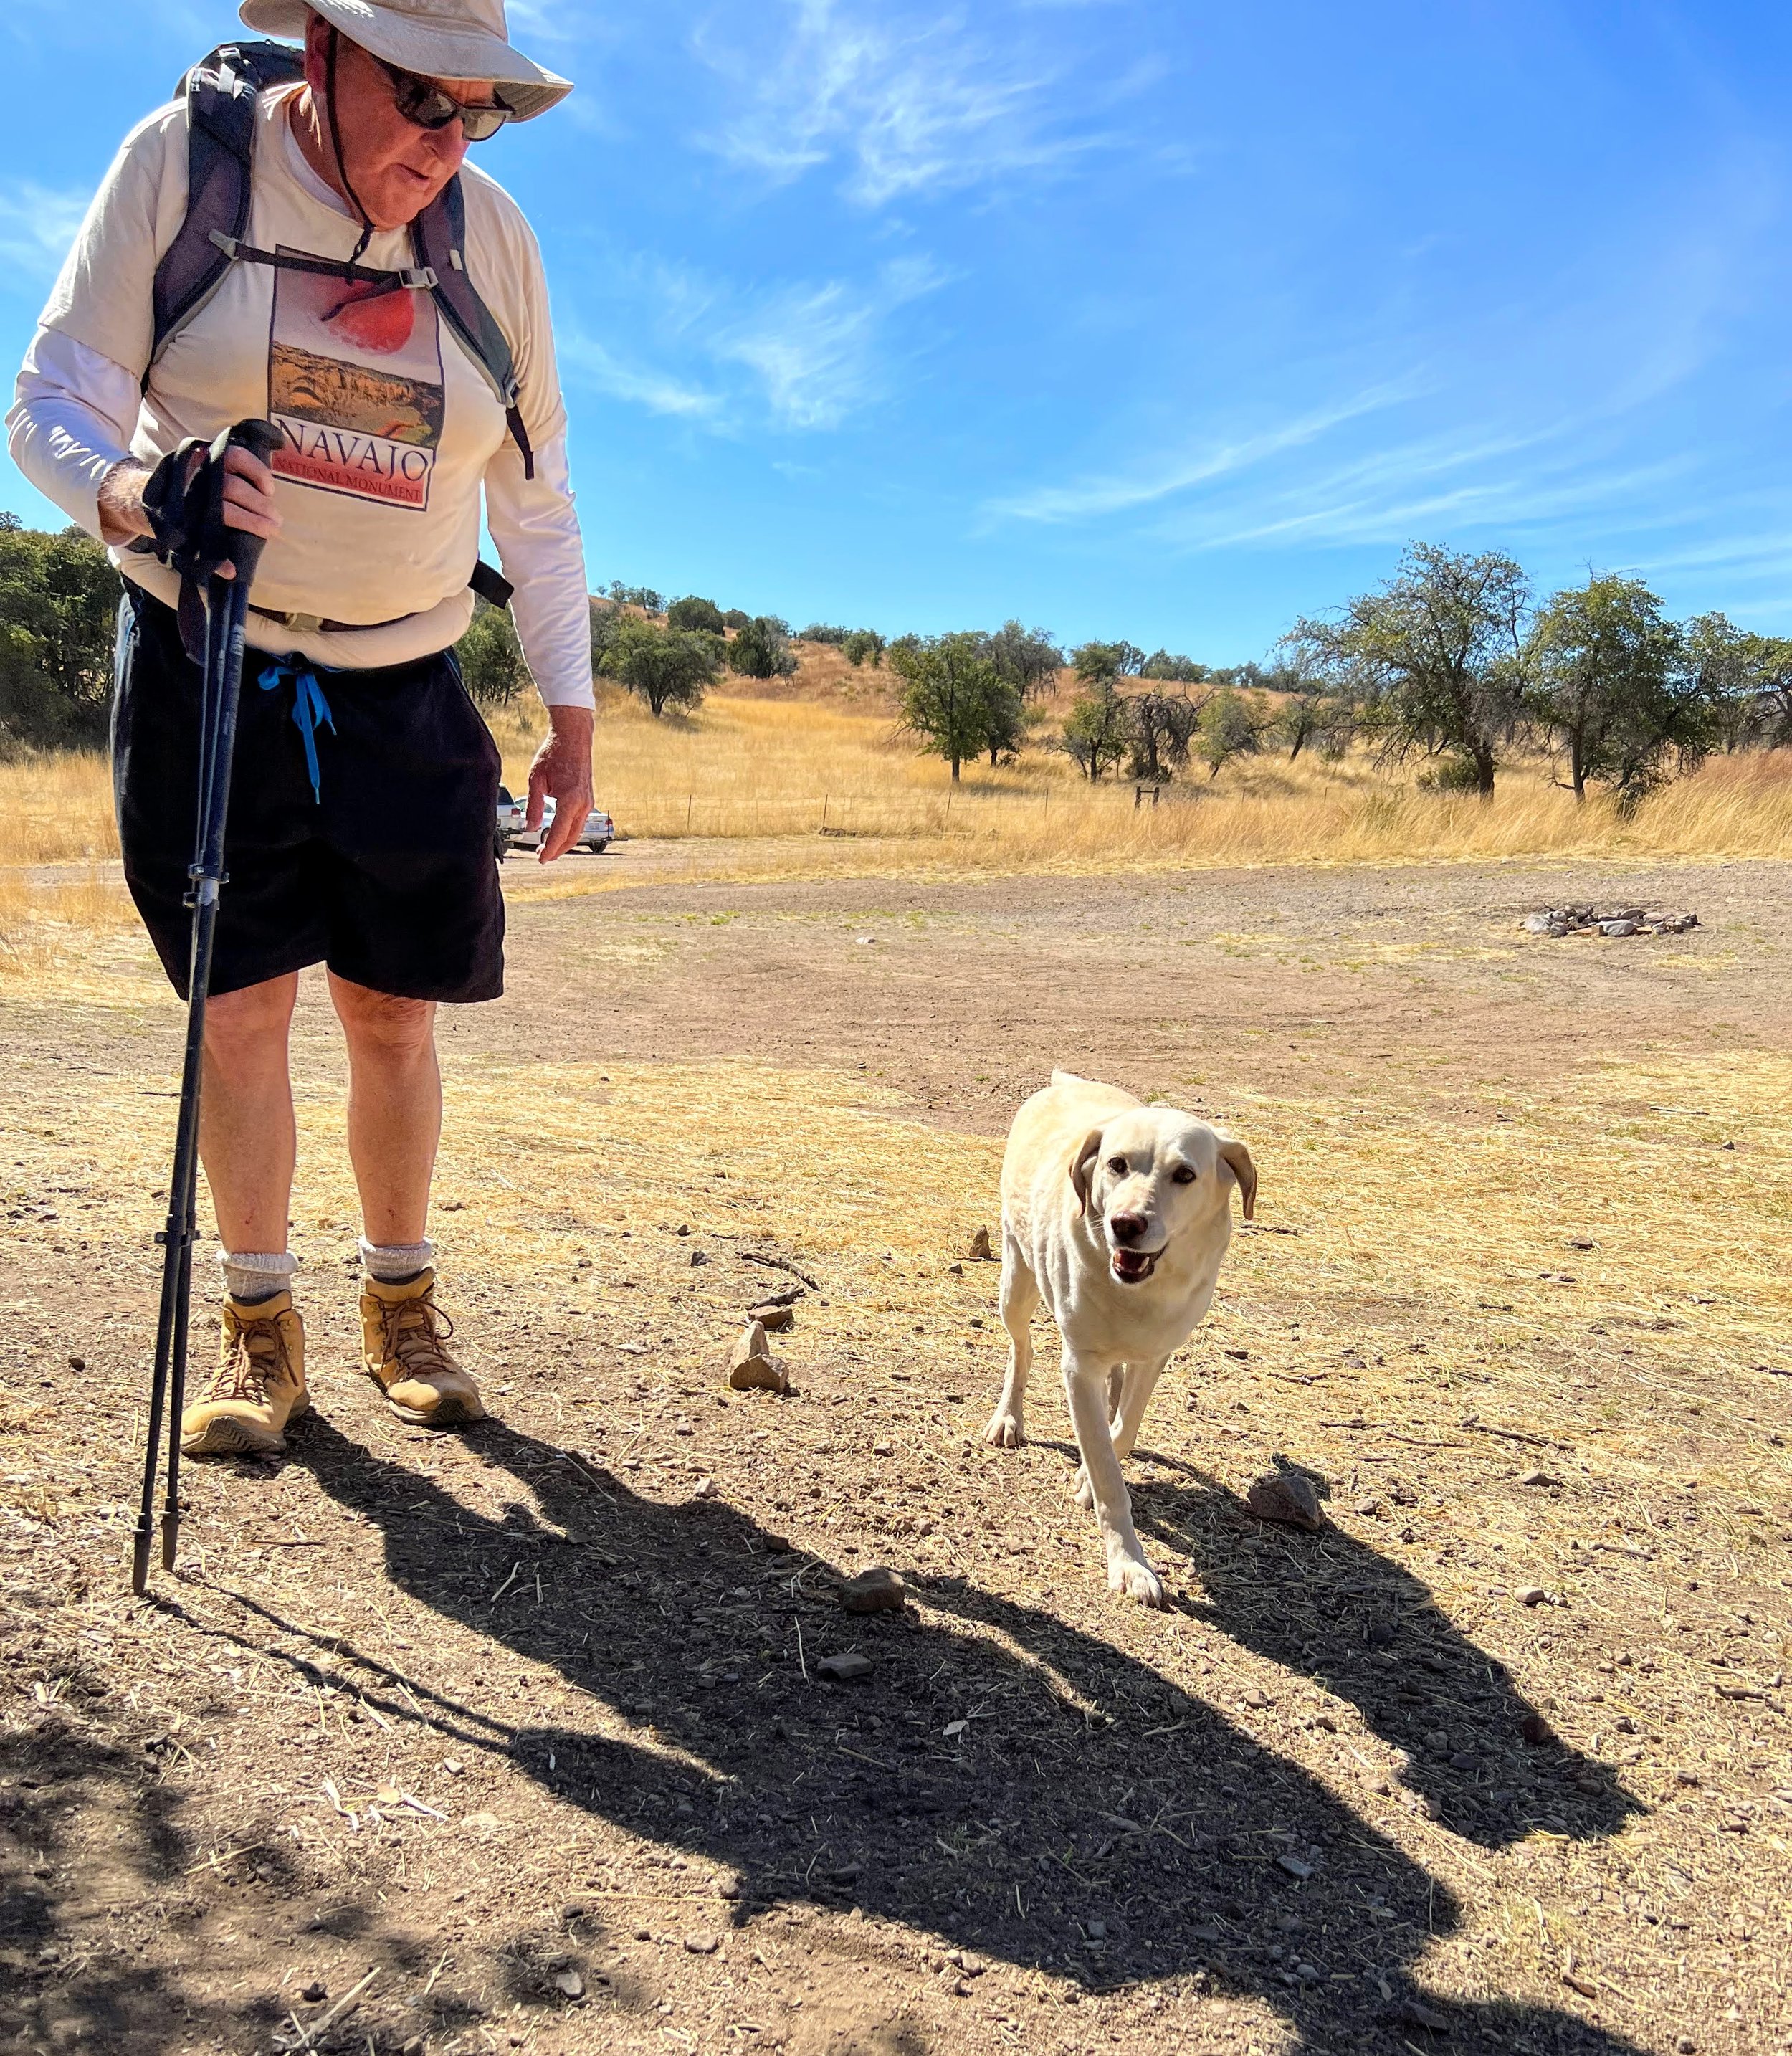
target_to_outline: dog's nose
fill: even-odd
[[[1108,1225],[1116,1241],[1129,1244],[1137,1242],[1145,1233],[1148,1225],[1145,1217],[1134,1214],[1120,1214],[1110,1216]]]

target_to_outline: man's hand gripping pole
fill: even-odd
[[[243,659],[245,620],[250,588],[264,545],[262,538],[228,524],[224,495],[226,452],[235,445],[267,463],[282,442],[279,431],[269,421],[249,419],[222,433],[212,445],[185,444],[159,466],[144,498],[156,532],[156,552],[182,574],[180,615],[190,653],[202,630],[204,676],[200,706],[196,838],[187,904],[192,909],[188,1022],[174,1158],[164,1229],[157,1237],[164,1257],[140,1508],[134,1537],[132,1589],[140,1595],[147,1587],[157,1474],[164,1421],[168,1436],[166,1493],[160,1523],[164,1568],[175,1565],[180,1523],[179,1474],[198,1169],[198,1133],[206,1006],[223,871],[224,846]]]

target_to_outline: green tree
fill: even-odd
[[[741,675],[762,679],[793,674],[797,666],[796,657],[789,650],[789,625],[777,617],[762,616],[750,619],[728,644],[726,660],[730,668]]]
[[[476,599],[473,619],[456,646],[456,654],[467,690],[476,703],[482,706],[505,706],[532,683],[509,610]]]
[[[1131,702],[1119,692],[1112,675],[1097,677],[1078,694],[1066,718],[1062,732],[1062,745],[1091,781],[1097,781],[1125,758],[1133,742],[1133,722]]]
[[[711,600],[691,595],[673,601],[667,611],[667,626],[675,630],[707,632],[718,636],[724,633],[726,621],[720,608]]]
[[[876,631],[866,628],[849,631],[841,646],[849,662],[856,668],[859,668],[868,660],[876,667],[880,666],[885,646],[884,638]]]
[[[687,710],[698,706],[722,669],[724,646],[720,639],[705,631],[675,629],[628,615],[624,616],[608,640],[606,652],[606,672],[647,703],[655,718],[662,718],[669,706]]]
[[[0,520],[0,728],[13,743],[40,746],[95,743],[104,737],[111,692],[121,585],[102,547],[77,528],[52,533],[26,528],[15,516]]]
[[[1384,755],[1399,761],[1414,753],[1454,753],[1472,768],[1475,790],[1484,798],[1493,794],[1498,750],[1513,734],[1522,715],[1528,584],[1517,563],[1497,551],[1472,556],[1426,544],[1410,546],[1394,576],[1380,589],[1350,600],[1339,619],[1303,619],[1292,635],[1303,664],[1359,708],[1364,729],[1380,737]]]
[[[1191,684],[1204,682],[1211,675],[1209,666],[1186,656],[1171,653],[1161,648],[1144,660],[1138,675],[1157,682]]]
[[[1209,698],[1200,711],[1195,746],[1197,753],[1209,768],[1210,781],[1232,757],[1255,753],[1260,744],[1260,711],[1237,689],[1227,685]]]
[[[1078,679],[1086,685],[1139,674],[1145,661],[1145,653],[1124,640],[1114,642],[1090,642],[1079,646],[1071,652],[1071,663]]]
[[[831,646],[843,646],[850,631],[845,627],[813,622],[797,632],[794,639]]]
[[[900,726],[923,738],[924,748],[947,759],[954,781],[959,779],[962,763],[988,749],[994,757],[1018,742],[1022,706],[1019,692],[1003,678],[985,650],[985,638],[975,633],[963,632],[931,638],[907,636],[888,646],[888,663],[904,682],[900,708]]]
[[[649,615],[658,616],[664,611],[662,595],[656,590],[642,586],[629,587],[619,579],[612,581],[607,590],[609,599],[618,606],[638,607]]]
[[[1584,801],[1589,781],[1610,785],[1627,811],[1665,781],[1668,753],[1677,749],[1683,761],[1697,761],[1718,733],[1712,706],[1702,690],[1699,668],[1686,665],[1680,630],[1663,615],[1660,599],[1639,579],[1616,575],[1593,575],[1583,586],[1553,595],[1537,619],[1527,654],[1527,705],[1564,756],[1576,798]]]
[[[1792,639],[1750,635],[1747,639],[1747,655],[1754,690],[1755,716],[1750,739],[1769,749],[1792,748]]]
[[[986,640],[987,653],[1003,678],[1016,689],[1024,701],[1049,689],[1063,664],[1063,654],[1050,632],[1040,628],[1026,629],[1018,619],[1010,619]]]

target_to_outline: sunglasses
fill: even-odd
[[[516,111],[501,103],[469,105],[455,99],[433,80],[404,70],[378,58],[378,61],[392,84],[397,110],[409,122],[427,131],[439,132],[457,120],[461,122],[465,139],[470,143],[490,139],[508,121],[516,118]]]

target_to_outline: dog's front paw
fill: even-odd
[[[1166,1603],[1162,1582],[1142,1560],[1118,1556],[1110,1560],[1109,1569],[1110,1587],[1129,1599],[1151,1607],[1161,1607]]]
[[[1026,1440],[1023,1418],[1020,1408],[1017,1406],[1011,1410],[999,1406],[984,1430],[984,1438],[987,1443],[995,1447],[1013,1448],[1019,1446]]]
[[[1094,1489],[1086,1465],[1079,1465],[1070,1480],[1068,1489],[1075,1504],[1086,1512],[1093,1512],[1095,1504]]]

